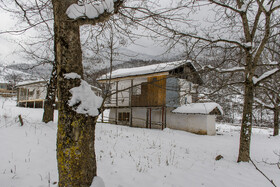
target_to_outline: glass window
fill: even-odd
[[[127,122],[129,122],[130,113],[128,112],[119,112],[118,115],[118,121]]]

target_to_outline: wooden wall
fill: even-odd
[[[132,106],[165,106],[166,100],[165,102],[166,94],[166,75],[162,75],[160,76],[155,76],[149,77],[147,78],[147,82],[141,84],[141,94],[139,95],[132,95]]]

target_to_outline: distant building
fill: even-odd
[[[32,80],[30,81],[25,81],[20,83],[16,85],[17,93],[17,106],[23,107],[36,108],[43,108],[47,92],[47,81],[43,80],[35,80],[37,81]],[[98,97],[99,96],[101,95],[101,89],[100,89],[96,87],[92,86],[92,89]]]
[[[23,107],[36,108],[43,108],[44,104],[44,101],[46,97],[47,89],[46,84],[47,86],[47,81],[41,80],[37,80],[35,81],[28,81],[22,82],[16,85],[17,93],[17,106]]]
[[[0,82],[0,89],[2,89],[5,90],[3,89],[7,90],[8,88],[8,83]]]
[[[136,127],[157,128],[162,129],[167,127],[173,129],[183,130],[199,134],[213,135],[216,133],[215,126],[215,115],[223,114],[221,108],[217,103],[204,103],[194,104],[197,100],[198,94],[197,90],[198,86],[202,84],[202,80],[191,61],[177,61],[134,68],[120,69],[113,71],[111,75],[107,74],[102,76],[97,80],[104,85],[105,91],[109,96],[106,100],[105,107],[110,109],[109,120],[112,123]],[[194,106],[195,110],[191,110]]]
[[[15,91],[13,90],[11,90],[11,86],[9,82],[4,80],[0,78],[0,96],[5,97],[11,97],[15,96]]]
[[[15,84],[18,82],[23,80],[23,77],[28,78],[30,78],[31,75],[23,72],[21,71],[15,70],[2,66],[0,66],[0,96],[8,97],[12,97],[16,95],[16,91],[14,89]]]

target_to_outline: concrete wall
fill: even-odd
[[[166,121],[166,127],[172,129],[181,130],[198,134],[209,135],[216,135],[215,119],[214,115],[190,114],[184,114],[172,113],[173,108],[167,108],[166,113],[166,117],[164,116],[164,123]],[[149,109],[142,107],[133,107],[132,112],[133,116],[132,127],[141,127],[145,128],[147,124],[146,120],[147,118],[147,109],[148,111],[148,119],[149,121]],[[162,108],[152,108],[152,112],[151,115],[152,119],[152,123],[151,128],[158,129],[162,128]],[[110,109],[109,119],[110,123],[114,123],[116,122],[115,118],[117,113],[122,112],[130,112],[130,108],[118,108]],[[130,122],[122,122],[118,121],[117,123],[121,125],[130,125]],[[148,121],[148,127],[150,126],[150,122]]]
[[[216,125],[216,116],[214,115],[207,115],[207,122],[208,120],[207,127],[207,135],[215,135],[216,133],[216,128],[215,123]]]
[[[167,113],[167,127],[172,129],[181,130],[198,134],[209,135],[214,135],[216,134],[215,121],[215,116],[213,115],[193,114],[187,114],[171,113]]]

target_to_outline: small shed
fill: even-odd
[[[213,102],[208,102],[210,103],[193,103],[180,106],[173,110],[172,111],[172,115],[170,115],[168,119],[170,122],[166,124],[169,124],[169,128],[183,130],[191,132],[198,134],[207,135],[215,135],[216,133],[215,122],[216,115],[222,115],[223,113],[222,107],[218,104]]]

